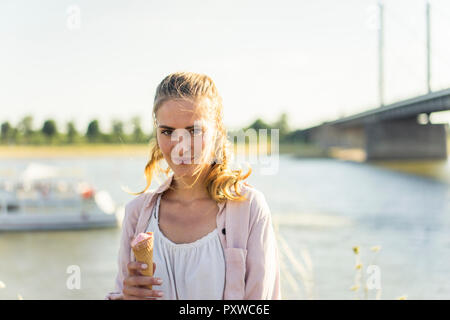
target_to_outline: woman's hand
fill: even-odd
[[[159,290],[151,290],[146,287],[149,285],[160,285],[162,282],[162,280],[158,278],[146,276],[141,276],[140,270],[144,270],[146,266],[145,264],[137,262],[131,262],[127,264],[128,272],[128,276],[124,279],[123,284],[123,300],[155,300],[163,296],[163,292]],[[156,269],[156,265],[157,264],[153,263],[153,273]]]

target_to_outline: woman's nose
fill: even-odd
[[[183,130],[176,132],[174,138],[173,137],[174,147],[176,146],[178,150],[178,155],[181,156],[190,152],[191,148],[191,137],[188,131],[186,130]]]
[[[179,144],[179,154],[182,155],[185,153],[189,152],[190,148],[191,148],[191,144],[189,140],[184,137],[183,136],[182,141],[178,142]]]
[[[180,147],[179,152],[179,156],[182,157],[189,155],[190,147],[185,146],[181,146],[183,147]]]

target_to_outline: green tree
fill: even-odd
[[[11,139],[12,133],[12,128],[9,122],[7,121],[1,124],[1,142],[3,143],[7,143]]]
[[[92,120],[88,125],[87,131],[86,132],[86,136],[87,140],[91,143],[99,142],[101,137],[101,133],[98,120]]]
[[[112,123],[112,134],[111,132],[112,137],[112,141],[116,143],[123,142],[124,140],[124,131],[123,126],[124,128],[123,122],[119,120],[113,120]]]
[[[282,113],[279,118],[272,126],[273,129],[278,129],[279,131],[279,137],[281,141],[283,141],[290,131],[288,123],[288,117],[287,113]]]
[[[53,138],[57,133],[57,127],[55,121],[51,119],[49,119],[45,121],[41,130],[44,135],[48,138]]]
[[[131,119],[131,123],[133,128],[132,137],[133,142],[136,143],[141,143],[146,141],[146,137],[141,127],[141,119],[137,116],[136,116]]]
[[[79,134],[73,121],[69,121],[66,126],[67,138],[67,142],[70,144],[74,144],[79,136]]]
[[[34,134],[33,127],[33,118],[31,115],[27,115],[19,122],[17,128],[19,132],[19,134],[23,136],[25,140],[25,143],[30,143]]]
[[[53,143],[58,135],[58,133],[57,126],[55,121],[51,119],[47,119],[49,120],[44,121],[43,128],[42,126],[41,132],[42,134],[45,138],[48,144],[49,143]]]
[[[267,136],[270,137],[271,131],[270,133],[271,126],[260,118],[258,118],[249,126],[243,129],[245,130],[245,131],[249,129],[254,129],[256,132],[258,143],[260,138],[259,131],[261,129],[267,129]],[[246,143],[250,142],[250,141],[248,136],[245,136],[245,141]]]
[[[245,128],[245,130],[250,129],[250,128],[254,129],[258,132],[259,129],[271,129],[271,126],[262,120],[263,119],[258,118],[258,119],[254,121],[251,125]]]

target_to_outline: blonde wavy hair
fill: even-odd
[[[237,169],[233,170],[229,168],[232,157],[232,145],[227,137],[227,131],[223,123],[223,106],[222,99],[212,79],[208,75],[189,72],[175,72],[165,77],[158,86],[155,93],[152,116],[154,126],[153,137],[150,141],[150,158],[144,169],[147,184],[144,190],[140,192],[130,194],[137,195],[144,193],[150,186],[155,173],[163,173],[168,177],[172,168],[163,169],[160,164],[164,157],[157,140],[157,124],[156,113],[165,101],[176,99],[191,101],[195,103],[198,111],[215,123],[216,136],[212,152],[214,153],[209,155],[213,161],[211,162],[205,161],[195,169],[194,173],[197,177],[191,187],[195,184],[204,170],[209,170],[205,177],[204,184],[211,198],[217,202],[224,202],[226,199],[240,201],[247,199],[240,192],[240,183],[247,178],[251,174],[252,170],[250,166],[248,171],[244,176],[241,169]]]

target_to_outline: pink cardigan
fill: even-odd
[[[246,184],[241,184],[241,193],[246,196],[247,200],[241,202],[228,200],[224,203],[217,203],[220,209],[217,218],[217,227],[224,252],[226,269],[225,277],[224,300],[232,300],[251,299],[255,300],[270,299],[281,299],[279,262],[278,249],[272,223],[270,210],[263,193]],[[135,259],[130,244],[132,240],[138,233],[145,232],[152,210],[156,202],[157,195],[168,189],[173,179],[173,173],[157,190],[144,193],[127,203],[123,222],[118,261],[118,272],[115,283],[115,292],[108,293],[105,299],[113,300],[122,299],[123,280],[127,275],[127,264]]]

